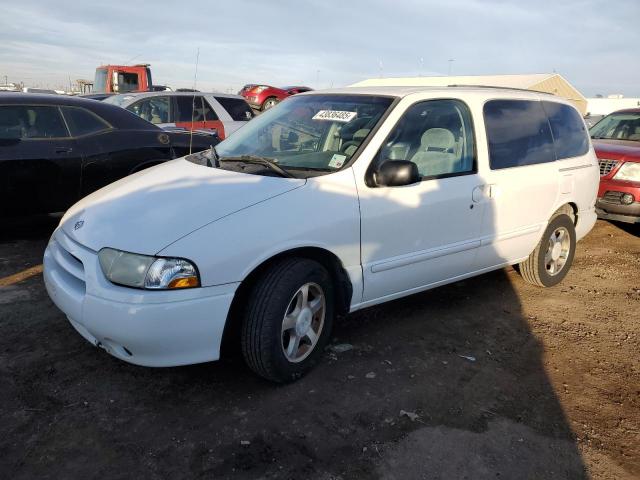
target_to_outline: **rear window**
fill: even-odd
[[[554,102],[548,102],[544,101],[543,105],[548,117],[554,141],[556,156],[558,160],[584,155],[589,151],[589,141],[586,129],[583,120],[575,109],[567,105]]]
[[[72,136],[81,136],[108,130],[111,126],[98,116],[83,108],[71,107],[62,107],[62,111]]]
[[[548,120],[541,101],[513,100],[494,100],[486,103],[484,107],[484,116],[489,148],[491,169],[502,169],[551,162],[555,160],[554,147]]]
[[[216,97],[216,99],[229,114],[234,121],[247,121],[253,119],[253,113],[251,109],[244,99],[233,98],[227,97]]]

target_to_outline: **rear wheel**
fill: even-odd
[[[519,264],[519,271],[526,282],[543,287],[551,287],[562,281],[567,274],[571,266],[575,252],[576,240],[574,223],[568,215],[563,213],[553,217],[549,223],[540,241],[534,250],[526,260]]]
[[[298,379],[310,370],[319,360],[332,328],[334,313],[334,291],[329,272],[320,264],[312,260],[300,258],[290,258],[277,263],[264,274],[258,281],[249,298],[244,318],[242,332],[242,350],[246,362],[252,370],[263,377],[276,382],[284,383]]]
[[[269,97],[263,102],[261,110],[264,111],[274,107],[278,102],[278,99],[274,97]]]

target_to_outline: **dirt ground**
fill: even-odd
[[[544,290],[525,284],[513,269],[499,271],[353,314],[335,328],[333,345],[351,343],[351,351],[327,351],[323,363],[303,380],[289,386],[274,386],[253,375],[236,355],[217,363],[170,369],[151,369],[125,364],[82,340],[48,298],[38,270],[44,247],[58,219],[46,217],[4,223],[0,235],[0,318],[0,478],[107,479],[257,478],[316,479],[384,478],[395,479],[568,479],[640,479],[640,228],[599,222],[593,232],[579,244],[573,268],[561,286]],[[28,270],[21,278],[11,275]]]

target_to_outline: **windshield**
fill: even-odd
[[[238,169],[237,163],[230,160],[251,157],[259,157],[271,161],[294,176],[307,176],[318,175],[341,169],[369,136],[393,101],[390,97],[362,95],[319,94],[292,97],[260,115],[228,138],[216,146],[221,168]],[[252,172],[243,168],[247,173],[272,174],[272,169],[257,166]]]
[[[107,82],[107,69],[96,69],[93,90],[94,93],[102,93],[106,92]]]
[[[593,139],[610,139],[623,140],[640,141],[640,113],[614,113],[605,117],[590,129],[590,134]]]
[[[116,105],[121,107],[126,103],[135,97],[132,95],[122,94],[120,95],[113,95],[103,100],[104,103],[107,103]]]

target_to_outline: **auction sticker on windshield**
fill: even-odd
[[[320,120],[335,121],[347,123],[354,119],[358,112],[341,111],[325,110],[320,110],[311,118],[314,120]]]

